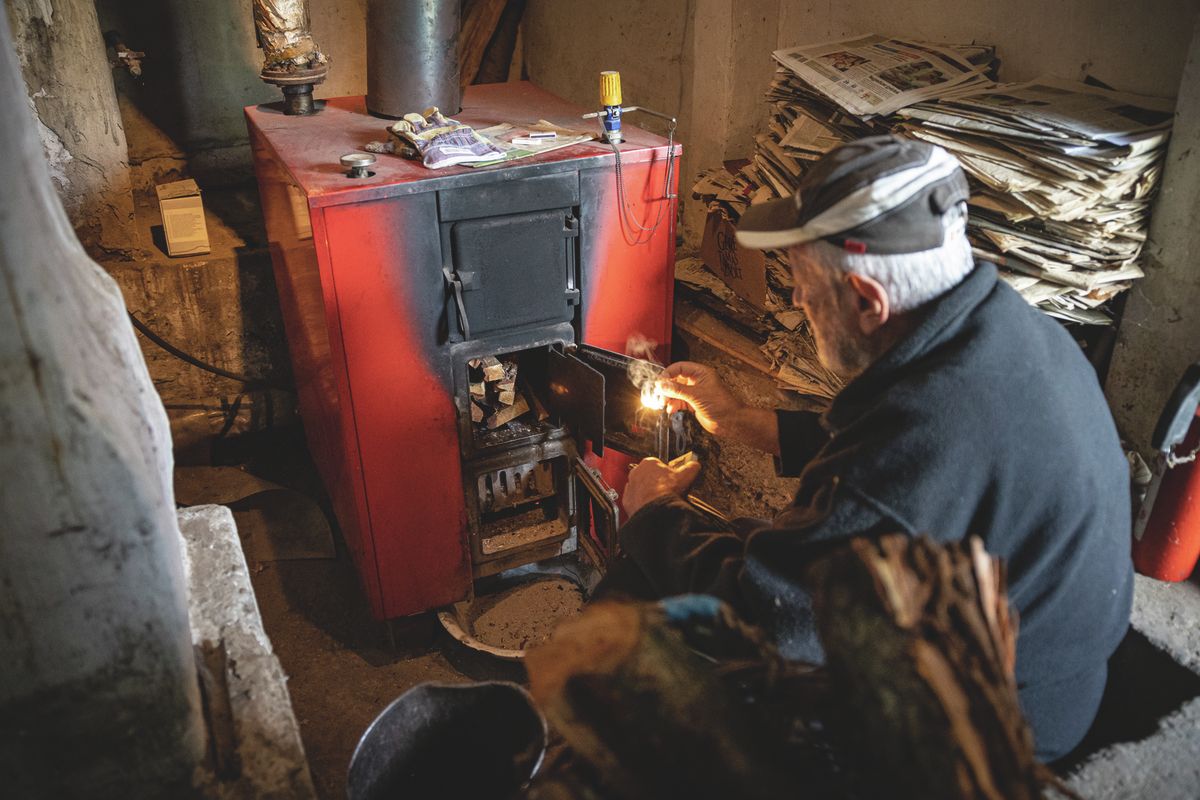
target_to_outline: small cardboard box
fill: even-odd
[[[727,217],[719,211],[711,211],[707,218],[702,240],[700,255],[706,266],[725,281],[737,294],[759,308],[765,309],[767,296],[766,257],[762,251],[745,248],[736,243],[735,228]]]
[[[211,252],[199,187],[193,179],[187,179],[156,186],[168,252],[170,256],[198,255]]]

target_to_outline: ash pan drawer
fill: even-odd
[[[579,205],[579,180],[577,172],[570,171],[514,180],[498,180],[491,183],[459,189],[439,191],[438,196],[439,216],[443,222],[558,208],[567,208]]]

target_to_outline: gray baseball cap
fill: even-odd
[[[944,241],[943,213],[969,197],[967,180],[957,160],[941,147],[890,135],[865,138],[842,145],[813,163],[794,196],[751,206],[740,218],[736,236],[741,245],[757,249],[779,249],[823,239],[857,253],[894,254],[918,252],[939,247]]]

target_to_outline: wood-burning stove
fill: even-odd
[[[622,489],[630,456],[655,452],[662,421],[644,415],[624,351],[631,336],[654,342],[659,361],[669,356],[673,261],[673,185],[664,193],[669,154],[666,140],[631,127],[621,153],[627,209],[619,210],[612,149],[599,143],[575,146],[498,167],[433,170],[395,156],[381,155],[368,178],[350,178],[337,166],[339,157],[385,135],[385,122],[366,114],[361,98],[332,99],[316,117],[288,117],[265,105],[246,109],[267,228],[307,437],[376,615],[387,618],[420,612],[465,598],[475,578],[586,545],[602,560],[607,542],[589,537],[597,516],[614,523],[617,510],[611,489]],[[542,120],[579,128],[579,111],[528,83],[470,87],[458,118],[477,127]],[[492,358],[507,364],[513,379],[480,389],[480,365]],[[628,220],[655,220],[666,222],[645,230]],[[530,408],[509,421],[514,402]]]

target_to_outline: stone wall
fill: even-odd
[[[27,90],[22,105],[32,106],[37,113],[39,137],[56,188],[83,245],[94,255],[127,251],[133,246],[133,207],[125,136],[93,0],[8,0],[6,8]]]
[[[0,767],[8,796],[126,798],[185,796],[205,747],[187,613],[180,535],[173,502],[171,445],[163,405],[154,391],[116,285],[82,250],[52,186],[16,58],[7,47],[0,56],[0,100],[11,112],[0,117],[0,290],[0,537]],[[0,42],[10,36],[7,22],[0,18]],[[41,4],[59,13],[58,0]]]

